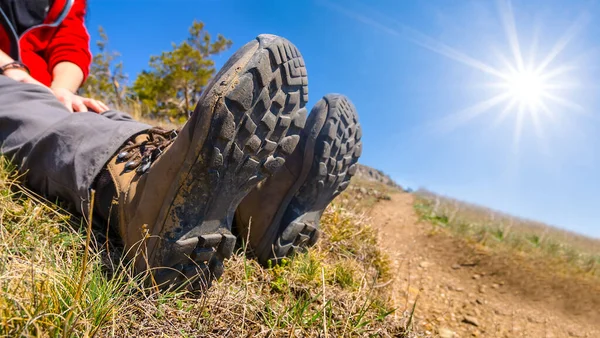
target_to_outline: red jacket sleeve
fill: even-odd
[[[75,0],[71,9],[61,24],[60,24],[48,45],[46,52],[48,64],[48,69],[51,75],[54,67],[59,63],[65,61],[71,62],[77,65],[83,71],[84,79],[87,78],[92,58],[89,45],[90,37],[84,24],[84,20],[86,9],[86,5],[85,0]]]

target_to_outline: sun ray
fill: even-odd
[[[510,47],[516,62],[517,69],[521,72],[524,68],[524,64],[519,42],[518,37],[513,11],[512,4],[509,0],[499,0],[498,3],[501,16],[503,21],[503,25],[508,39]]]
[[[578,88],[582,85],[580,82],[574,81],[562,81],[559,83],[544,84],[544,89],[547,91],[559,90],[568,89]]]
[[[540,108],[538,107],[534,107],[535,111],[531,114],[530,114],[533,126],[534,132],[535,134],[538,139],[543,139],[545,135],[544,134],[541,124],[539,111],[536,111]]]
[[[519,153],[519,147],[522,134],[524,115],[525,109],[523,104],[520,104],[516,116],[515,120],[515,124],[513,138],[513,148],[515,153]]]
[[[550,152],[549,146],[547,140],[545,132],[541,122],[541,118],[540,114],[535,113],[531,114],[532,122],[534,131],[536,138],[538,148],[542,150],[540,151],[545,154],[549,154]]]
[[[541,72],[561,53],[571,40],[583,27],[588,19],[587,15],[582,14],[567,30],[557,41],[551,49],[547,56],[541,61],[535,71]]]
[[[514,65],[506,56],[506,55],[495,48],[493,48],[493,53],[494,55],[499,61],[502,65],[504,71],[508,73],[517,72],[517,70]],[[505,79],[504,77],[501,79]]]
[[[535,67],[536,59],[536,55],[538,51],[539,38],[541,27],[540,29],[540,24],[537,20],[534,24],[533,32],[533,36],[530,49],[528,58],[527,67],[528,69],[532,69]]]
[[[380,17],[384,18],[389,22],[394,22],[400,29],[388,26],[367,16],[348,9],[328,1],[321,1],[322,4],[337,12],[357,21],[395,36],[400,36],[422,47],[453,60],[473,68],[503,79],[506,75],[501,71],[490,65],[480,60],[474,58],[450,46],[427,35],[396,21],[384,15],[379,13]]]
[[[564,107],[569,109],[574,112],[581,113],[587,113],[584,108],[580,105],[576,103],[569,101],[569,100],[559,96],[546,93],[545,92],[544,97],[545,98],[554,102]]]
[[[540,102],[540,110],[545,114],[546,120],[550,122],[553,126],[557,125],[557,121],[555,113],[547,106],[545,102],[541,101],[543,102]]]
[[[566,74],[578,68],[573,64],[563,64],[561,65],[556,67],[551,70],[543,72],[539,72],[540,76],[540,78],[544,80],[545,81],[550,80],[557,77]]]
[[[337,4],[330,1],[323,0],[318,2],[318,3],[350,18],[359,22],[393,35],[400,36],[402,32],[387,26],[367,16],[354,11],[352,11],[343,6]]]
[[[511,98],[509,102],[498,115],[497,115],[492,123],[493,126],[495,127],[501,124],[506,118],[510,113],[511,111],[515,106],[517,102],[517,100],[513,98]]]
[[[487,64],[451,47],[420,32],[407,28],[407,31],[411,32],[411,40],[416,44],[448,58],[459,62],[463,64],[503,79],[507,76],[503,72]]]
[[[452,114],[438,121],[436,129],[443,132],[453,131],[458,127],[472,120],[483,113],[509,99],[510,95],[507,93],[502,93],[497,95],[463,110]]]
[[[542,121],[550,123],[552,126],[556,126],[557,124],[555,113],[547,107],[547,106],[542,100],[537,107],[539,113],[532,115],[533,119],[534,126],[534,130],[536,134],[536,139],[538,142],[538,146],[544,154],[549,155],[552,153],[546,133],[546,131],[542,125]]]

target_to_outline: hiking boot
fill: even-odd
[[[361,132],[357,114],[353,105],[344,95],[330,94],[320,100],[311,111],[301,136],[299,145],[291,155],[287,157],[284,166],[270,178],[262,182],[243,199],[236,212],[234,226],[242,240],[248,239],[248,245],[262,265],[268,265],[270,260],[278,260],[315,244],[319,236],[319,221],[327,205],[348,186],[357,169],[356,163],[362,151]]]
[[[188,287],[197,288],[208,286],[212,279],[220,277],[223,271],[223,261],[232,255],[236,239],[230,230],[235,211],[242,198],[260,182],[280,168],[285,162],[284,158],[293,152],[299,140],[299,134],[306,121],[307,80],[304,62],[296,47],[283,38],[271,35],[260,35],[236,52],[207,86],[189,120],[177,135],[158,129],[151,129],[132,138],[108,163],[108,171],[112,177],[118,201],[118,229],[128,257],[134,261],[136,272],[150,271],[155,283],[165,287],[189,282]]]

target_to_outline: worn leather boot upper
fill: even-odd
[[[235,222],[241,240],[250,242],[247,243],[250,248],[256,248],[265,236],[282,205],[286,205],[286,198],[290,190],[297,181],[301,171],[303,162],[303,147],[298,146],[292,154],[287,157],[284,165],[270,178],[262,182],[244,198],[237,208]]]
[[[177,163],[181,163],[182,157],[176,148],[182,148],[182,142],[178,142],[175,148],[172,147],[176,136],[175,131],[167,131],[155,128],[136,136],[131,140],[109,161],[107,168],[113,180],[116,192],[118,225],[118,231],[123,241],[127,257],[135,260],[136,271],[144,271],[148,265],[152,266],[151,262],[154,258],[147,254],[152,252],[155,242],[151,237],[156,236],[159,229],[153,229],[165,201],[165,197],[177,172]],[[148,170],[152,167],[152,171]]]

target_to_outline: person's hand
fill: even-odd
[[[64,104],[69,111],[74,112],[86,112],[90,109],[97,113],[102,113],[111,109],[107,105],[100,101],[79,96],[73,93],[69,89],[59,87],[57,88],[49,88],[40,82],[36,80],[25,70],[18,68],[12,68],[4,71],[3,75],[4,75],[16,81],[24,83],[35,84],[50,90],[57,98],[60,102]]]
[[[52,91],[57,98],[61,102],[66,106],[69,111],[74,112],[85,112],[89,111],[88,108],[92,109],[95,113],[102,113],[110,109],[107,105],[100,101],[89,98],[82,97],[77,95],[73,93],[69,90],[65,88],[51,88]]]
[[[39,85],[43,87],[47,88],[45,85],[38,81],[33,78],[28,72],[23,69],[17,68],[12,68],[4,71],[3,74],[4,75],[14,80],[19,82]]]

